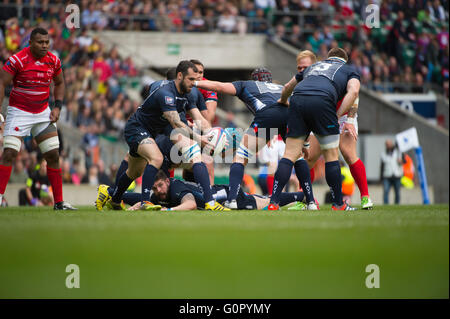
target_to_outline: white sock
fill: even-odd
[[[209,206],[214,206],[215,204],[215,200],[211,200],[213,201],[209,201],[207,204],[211,205]]]

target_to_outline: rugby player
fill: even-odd
[[[175,145],[170,141],[169,137],[173,129],[169,123],[164,129],[162,134],[158,135],[155,140],[164,157],[163,166],[166,164],[167,169],[167,173],[170,177],[174,167],[180,167],[169,160],[171,148]],[[95,203],[96,210],[102,210],[113,190],[117,184],[119,177],[127,170],[129,154],[127,153],[125,157],[122,161],[117,172],[114,187],[106,189],[105,185],[100,185],[97,190],[97,197]],[[197,108],[201,112],[207,110],[203,97],[199,90],[194,87],[188,95],[188,99],[191,104],[187,107],[188,113],[192,113],[191,108]],[[198,115],[198,113],[192,114],[205,130],[210,130],[210,125],[204,117]],[[176,77],[176,68],[174,67],[168,69],[166,73],[166,80],[174,80]],[[159,209],[150,202],[144,201],[140,209],[147,210]],[[162,84],[164,80],[156,81],[150,85],[149,92],[152,92]],[[182,163],[184,168],[188,168],[191,171],[189,175],[194,182],[194,177],[192,171],[192,163]],[[180,117],[183,122],[187,124],[186,116],[185,112],[181,112]],[[204,153],[202,155],[204,162],[209,160],[209,156]],[[144,170],[143,178],[147,178]]]
[[[316,136],[325,159],[325,173],[327,183],[330,187],[333,199],[332,210],[355,210],[342,199],[342,182],[338,158],[339,134],[339,125],[336,110],[336,103],[342,99],[340,114],[344,114],[353,106],[355,101],[358,97],[360,85],[360,76],[354,68],[346,65],[348,58],[346,52],[339,48],[333,48],[328,53],[327,59],[312,65],[296,75],[296,82],[301,82],[295,85],[289,104],[288,137],[286,143],[286,151],[278,166],[275,178],[269,210],[279,210],[279,197],[284,186],[289,179],[293,164],[300,154],[305,140],[312,131]],[[279,103],[288,104],[288,98],[292,92],[289,82],[284,88]],[[348,130],[352,136],[356,137],[355,127],[350,123],[344,123],[344,130]]]
[[[217,108],[217,104],[218,100],[217,93],[211,90],[207,90],[199,88],[200,91],[206,103],[207,111],[202,111],[202,115],[206,118],[212,126],[215,118],[215,113]],[[196,66],[198,71],[197,76],[197,81],[204,80],[208,80],[204,76],[204,66],[201,61],[194,59],[189,60]]]
[[[204,191],[200,184],[169,178],[161,169],[156,175],[150,198],[155,205],[162,206],[164,210],[186,210],[205,209]],[[258,195],[247,194],[240,189],[237,197],[238,209],[242,210],[249,209],[247,210],[261,209],[267,206],[270,200],[269,197]],[[227,198],[227,194],[229,190],[229,185],[212,185],[213,196],[217,202],[223,203]],[[304,196],[302,192],[294,193],[281,193],[281,205],[287,205],[293,202],[302,200]],[[139,194],[133,193],[125,193],[122,198],[125,203],[132,206],[131,210],[139,209]]]
[[[358,157],[356,152],[358,128],[357,115],[359,98],[357,98],[347,113],[343,114],[340,107],[342,101],[339,101],[337,105],[337,113],[339,124],[340,134],[339,149],[341,152],[360,191],[361,205],[361,209],[373,209],[373,203],[370,198],[369,194],[365,167],[363,162]],[[304,145],[309,146],[308,149],[304,150],[305,158],[307,161],[310,168],[311,181],[314,182],[314,172],[313,168],[321,154],[319,143],[314,135],[311,133]],[[310,51],[306,50],[299,53],[297,57],[297,68],[298,72],[301,72],[309,66],[316,62],[316,56]],[[356,136],[354,136],[347,130],[343,129],[345,123],[353,124],[355,128]],[[297,83],[294,77],[294,87]]]
[[[0,72],[0,106],[3,100],[5,87],[12,82],[13,86],[9,100],[4,131],[3,154],[0,163],[0,203],[11,175],[12,165],[21,149],[23,138],[31,134],[36,141],[47,164],[47,175],[53,190],[54,204],[54,210],[76,210],[73,206],[63,201],[62,174],[59,162],[59,142],[56,124],[58,120],[64,97],[65,88],[61,62],[59,58],[49,51],[50,40],[47,30],[37,27],[30,34],[29,46],[9,58]],[[53,80],[54,86],[54,104],[52,110],[49,106],[50,85]]]
[[[149,195],[157,172],[163,162],[163,156],[154,139],[159,134],[163,133],[169,123],[173,129],[178,130],[175,134],[171,134],[171,140],[181,152],[184,158],[193,164],[194,179],[205,189],[205,210],[224,210],[223,206],[215,201],[212,196],[212,191],[206,167],[202,161],[199,143],[203,146],[212,147],[207,136],[197,134],[185,123],[180,119],[180,113],[185,112],[191,105],[188,96],[197,77],[197,70],[195,65],[188,61],[181,61],[176,68],[176,79],[172,81],[165,81],[151,91],[148,97],[127,122],[124,132],[125,139],[129,147],[129,158],[127,171],[120,176],[111,198],[106,202],[114,209],[123,209],[121,202],[122,195],[128,188],[132,181],[144,173],[147,178],[143,178],[141,200],[141,204],[145,205],[149,200]],[[189,110],[195,120],[196,114],[201,116],[199,109],[193,108]]]
[[[215,81],[196,81],[195,85],[200,88],[217,91],[217,92],[236,96],[243,101],[251,113],[255,115],[254,119],[249,128],[244,135],[234,158],[233,163],[230,168],[229,180],[230,188],[225,206],[232,209],[237,209],[237,204],[236,200],[244,174],[244,169],[251,157],[268,143],[274,135],[280,134],[284,141],[286,134],[286,130],[288,118],[288,108],[284,105],[278,103],[277,101],[281,96],[283,86],[278,84],[272,83],[272,74],[267,68],[256,68],[251,75],[252,80],[246,81],[236,81],[231,83],[227,83]],[[318,210],[313,194],[310,179],[308,166],[306,162],[303,158],[295,161],[295,171],[305,195],[308,209],[313,210]]]

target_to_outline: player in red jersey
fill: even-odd
[[[199,88],[198,89],[202,94],[206,104],[207,110],[201,112],[203,116],[212,126],[215,118],[215,114],[217,107],[217,103],[218,99],[217,96],[217,92],[213,91],[206,90]],[[207,80],[204,76],[204,66],[201,61],[194,59],[189,60],[197,67],[198,72],[198,76],[197,80]],[[211,185],[215,184],[214,183],[214,167],[213,163],[212,158],[204,161],[207,167],[210,178]],[[183,171],[183,177],[188,177],[184,175],[187,172]]]
[[[373,203],[369,196],[365,167],[363,162],[358,158],[356,150],[358,129],[357,116],[359,97],[350,108],[346,115],[339,111],[341,106],[342,100],[337,103],[336,110],[338,118],[340,133],[339,149],[350,169],[352,175],[360,191],[361,199],[361,209],[373,209]],[[311,180],[314,181],[314,172],[312,168],[320,156],[321,152],[319,143],[317,139],[314,135],[310,135],[305,146],[309,144],[309,149],[304,149],[305,157],[311,170]],[[309,66],[316,63],[316,56],[311,52],[306,50],[299,53],[297,57],[297,69],[299,73],[304,70]],[[353,124],[354,128],[348,126]]]
[[[202,113],[203,117],[210,122],[211,126],[212,125],[215,117],[215,113],[217,108],[217,103],[218,99],[217,96],[217,92],[206,90],[199,88],[198,88],[202,94],[204,98],[208,110],[207,114]],[[196,66],[198,70],[198,80],[207,80],[204,76],[204,67],[202,63],[198,60],[193,59],[189,61],[191,62],[196,65]]]
[[[59,163],[59,141],[57,132],[56,123],[59,118],[65,88],[61,60],[49,51],[49,34],[44,28],[36,28],[31,32],[29,46],[9,58],[0,72],[0,105],[3,100],[5,87],[12,82],[13,86],[9,100],[4,131],[3,155],[0,162],[0,202],[4,193],[11,174],[12,165],[20,150],[23,138],[31,134],[35,139],[47,163],[47,175],[53,190],[54,210],[72,210],[77,209],[68,203],[63,201],[62,186],[62,175]],[[55,101],[53,110],[49,108],[50,83],[54,81],[54,97]]]

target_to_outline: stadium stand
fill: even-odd
[[[62,60],[67,84],[65,104],[62,110],[60,121],[65,125],[76,127],[82,134],[83,159],[68,156],[66,149],[62,149],[63,173],[67,183],[89,182],[88,173],[93,165],[102,170],[99,163],[99,137],[116,140],[121,138],[126,119],[139,105],[140,99],[129,97],[126,86],[136,86],[143,74],[135,65],[131,57],[119,55],[116,47],[106,49],[100,38],[91,36],[89,30],[134,30],[138,31],[252,33],[264,34],[271,39],[279,39],[299,49],[311,49],[322,59],[329,48],[339,45],[345,48],[351,60],[361,73],[363,85],[372,90],[383,92],[411,92],[424,93],[431,89],[448,97],[449,78],[448,71],[449,42],[447,0],[422,1],[380,0],[380,28],[368,28],[362,23],[367,15],[360,1],[321,0],[317,1],[303,0],[234,0],[108,1],[75,1],[80,7],[82,29],[69,29],[63,24],[68,14],[65,10],[67,3],[60,1],[15,1],[3,0],[0,4],[0,60],[2,65],[9,56],[27,45],[30,31],[38,25],[48,29],[52,38],[52,49]],[[27,171],[31,172],[36,165],[36,146],[28,140],[18,160]],[[114,167],[107,167],[110,178],[114,177]]]

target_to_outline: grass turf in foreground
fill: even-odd
[[[333,212],[328,208],[315,212],[281,211],[277,212],[257,211],[237,211],[220,213],[199,211],[177,212],[97,212],[92,208],[85,208],[75,212],[55,212],[48,208],[0,208],[0,298],[449,298],[449,205],[428,206],[377,206],[374,211]],[[67,275],[65,271],[68,264],[77,264],[80,268],[80,289],[68,289],[65,285]],[[370,264],[377,264],[380,270],[380,289],[366,289],[366,266]]]

